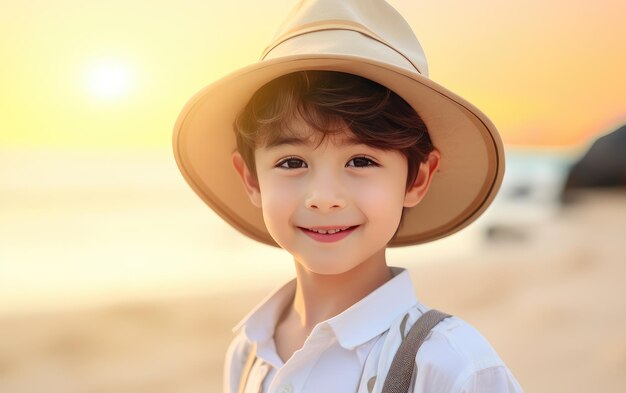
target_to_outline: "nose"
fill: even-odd
[[[345,193],[340,181],[327,173],[317,175],[311,184],[310,190],[305,200],[306,207],[309,209],[314,209],[321,212],[333,210],[341,210],[346,204]]]

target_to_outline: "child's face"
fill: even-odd
[[[300,137],[305,140],[305,144],[280,144],[276,146],[259,148],[255,152],[258,182],[245,175],[242,161],[233,157],[235,167],[241,175],[253,203],[262,208],[264,220],[269,233],[280,246],[292,254],[297,262],[309,270],[321,274],[341,274],[374,257],[384,263],[384,250],[397,229],[404,206],[413,206],[419,202],[426,190],[430,177],[421,166],[416,183],[420,183],[418,187],[406,192],[407,160],[399,151],[385,151],[348,141],[351,134],[347,133],[330,135],[316,149],[318,134],[303,133]],[[347,235],[313,235],[306,228],[319,227],[343,228],[357,226],[354,230],[346,231]]]

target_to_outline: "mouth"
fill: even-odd
[[[297,227],[301,230],[307,235],[313,239],[320,242],[334,242],[342,239],[346,237],[352,233],[359,225],[353,226],[345,226],[323,227],[317,227],[309,228]]]
[[[327,234],[331,234],[353,229],[357,227],[359,225],[356,225],[352,226],[318,226],[309,228],[299,227],[301,229],[312,232],[316,233]]]

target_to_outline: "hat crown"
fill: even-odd
[[[423,49],[407,21],[390,4],[383,0],[300,0],[291,10],[272,38],[272,42],[266,48],[261,56],[261,60],[277,46],[295,36],[323,30],[342,29],[360,32],[364,39],[374,39],[382,45],[388,46],[410,62],[417,71],[424,76],[428,76],[428,65]],[[352,44],[346,41],[345,45]]]

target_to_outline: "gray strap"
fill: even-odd
[[[403,341],[395,355],[384,383],[382,393],[407,393],[409,389],[415,365],[415,360],[417,352],[419,348],[432,328],[442,320],[451,316],[437,310],[430,310],[425,313],[416,321]]]

